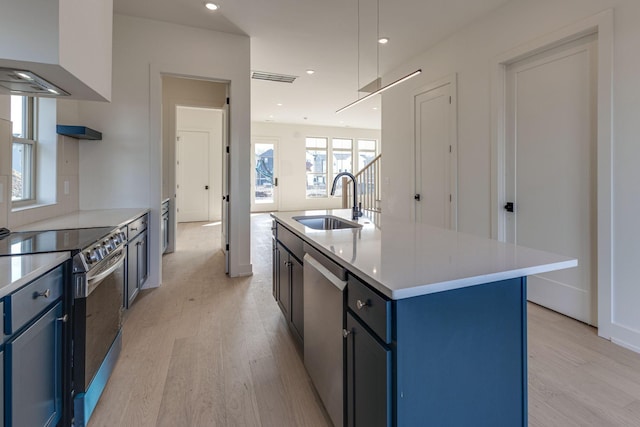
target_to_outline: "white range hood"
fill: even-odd
[[[59,96],[75,99],[102,101],[111,101],[112,38],[113,0],[7,0],[3,4],[0,16],[0,93],[50,97]]]

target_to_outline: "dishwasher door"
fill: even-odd
[[[347,283],[336,276],[308,253],[304,257],[304,364],[321,399],[335,427],[342,427],[344,419],[343,338],[343,292]]]

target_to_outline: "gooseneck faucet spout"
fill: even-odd
[[[338,180],[343,176],[348,176],[351,180],[353,184],[353,200],[352,215],[352,219],[355,220],[362,216],[362,211],[357,202],[357,182],[355,176],[348,172],[340,172],[335,178],[333,183],[330,195],[334,196]]]

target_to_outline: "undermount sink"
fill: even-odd
[[[361,228],[362,225],[344,220],[338,217],[327,215],[316,215],[312,216],[297,216],[292,218],[305,226],[313,229],[320,230],[350,229]]]

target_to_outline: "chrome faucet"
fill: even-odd
[[[331,193],[332,197],[335,193],[337,183],[339,178],[343,176],[347,176],[352,179],[353,187],[353,200],[352,215],[352,219],[355,220],[362,216],[362,212],[361,208],[358,204],[357,199],[357,182],[355,176],[348,172],[340,172],[335,178],[333,182]]]

